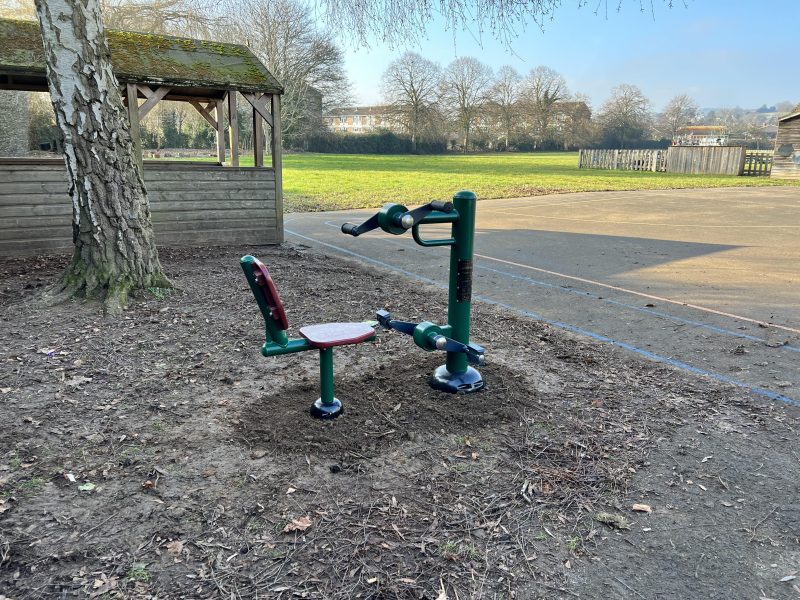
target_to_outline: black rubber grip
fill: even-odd
[[[451,212],[453,209],[453,203],[448,201],[449,202],[441,201],[431,201],[429,204],[432,209],[435,210],[447,213]]]
[[[341,226],[342,233],[348,234],[354,236],[358,236],[359,234],[357,230],[358,226],[354,224],[350,223],[346,223]]]

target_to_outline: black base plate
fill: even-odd
[[[480,373],[472,367],[468,367],[466,371],[462,373],[451,373],[447,370],[446,365],[440,365],[434,372],[430,379],[429,384],[435,389],[449,393],[471,393],[479,391],[485,387],[485,384]]]
[[[313,417],[326,420],[335,419],[343,413],[343,406],[340,400],[334,397],[334,402],[330,404],[323,404],[321,398],[318,398],[310,408],[310,413]]]

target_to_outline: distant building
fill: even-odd
[[[573,121],[590,121],[592,116],[592,111],[584,101],[562,101],[554,103],[555,126],[559,131]]]
[[[322,117],[329,130],[340,133],[368,133],[383,129],[394,131],[400,131],[399,125],[393,117],[389,106],[367,106],[363,107],[341,107],[332,109]]]
[[[779,119],[778,130],[773,158],[773,163],[771,177],[783,178],[800,179],[800,112],[796,112]]]
[[[699,125],[697,126],[688,126],[679,128],[675,136],[672,141],[672,146],[726,146],[728,143],[728,136],[725,126],[719,126]]]

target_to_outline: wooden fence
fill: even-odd
[[[667,172],[674,173],[720,175],[729,175],[736,176],[741,175],[743,171],[746,149],[738,146],[721,147],[717,146],[671,146],[667,152]]]
[[[579,168],[625,170],[663,172],[665,168],[667,151],[662,149],[648,150],[602,149],[580,149],[579,154]]]
[[[773,163],[773,151],[746,151],[743,173],[742,174],[746,176],[770,176]]]
[[[712,146],[672,146],[667,149],[649,150],[582,149],[579,153],[579,168],[646,171],[695,174],[732,175],[769,175],[772,162],[772,154],[747,150],[743,147],[733,146],[728,147]]]

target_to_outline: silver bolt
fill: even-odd
[[[401,217],[401,222],[400,220],[401,225],[404,229],[408,229],[414,226],[414,220],[413,216],[409,214],[406,214]]]
[[[435,346],[438,350],[444,350],[447,344],[447,340],[445,336],[438,335],[434,340]]]

